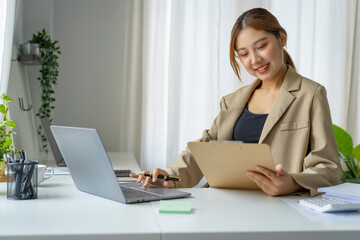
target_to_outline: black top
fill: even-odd
[[[236,123],[234,128],[233,135],[233,140],[236,141],[241,141],[245,143],[258,143],[260,138],[261,133],[265,123],[268,114],[255,114],[249,111],[248,108],[248,107],[247,103],[242,113]]]

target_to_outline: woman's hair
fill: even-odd
[[[265,9],[261,8],[255,8],[247,11],[242,14],[237,20],[233,28],[231,33],[230,48],[230,62],[233,69],[238,78],[241,80],[240,75],[240,68],[239,64],[236,60],[236,48],[235,44],[237,37],[242,30],[247,27],[251,27],[257,30],[261,30],[275,35],[275,37],[280,38],[280,33],[287,34],[285,30],[281,26],[275,16]],[[296,69],[294,64],[288,52],[283,48],[285,55],[285,64],[290,65],[295,69]]]

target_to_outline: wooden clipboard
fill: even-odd
[[[275,168],[271,153],[270,148],[267,144],[257,144],[245,143],[233,141],[228,142],[189,142],[188,145],[197,163],[211,187],[220,188],[245,189],[260,189],[256,184],[247,177],[246,172],[248,170],[256,171],[256,165],[260,165],[272,170],[276,169]]]

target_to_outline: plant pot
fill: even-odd
[[[25,55],[35,55],[39,56],[40,54],[39,48],[39,44],[35,43],[27,42],[25,43],[20,45],[21,49],[21,53]]]
[[[35,43],[32,43],[31,52],[31,54],[35,55],[40,57],[40,51],[39,44]]]
[[[5,169],[4,169],[0,171],[0,182],[6,182],[7,180],[7,178],[5,174]]]

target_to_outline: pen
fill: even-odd
[[[15,194],[20,200],[21,198],[21,186],[24,167],[24,163],[25,159],[23,158],[24,156],[22,152],[21,155],[22,158],[20,159],[19,164],[16,168],[16,177],[15,190]]]
[[[26,194],[27,192],[27,187],[29,179],[30,169],[31,166],[28,165],[29,161],[28,161],[26,152],[24,150],[20,150],[20,155],[22,160],[23,159],[24,164],[23,171],[22,176],[23,174],[22,181],[22,185],[21,190],[22,194]]]
[[[26,177],[24,190],[23,189],[24,194],[28,194],[33,198],[36,193],[36,192],[33,187],[31,181],[34,172],[35,166],[35,164],[31,164],[33,165],[29,165],[29,169],[27,174]]]
[[[179,177],[171,176],[158,175],[159,180],[160,179],[164,179],[166,181],[181,181],[181,179]],[[151,177],[154,176],[150,173],[151,174],[146,173],[140,173],[139,175],[145,176],[147,177]]]

